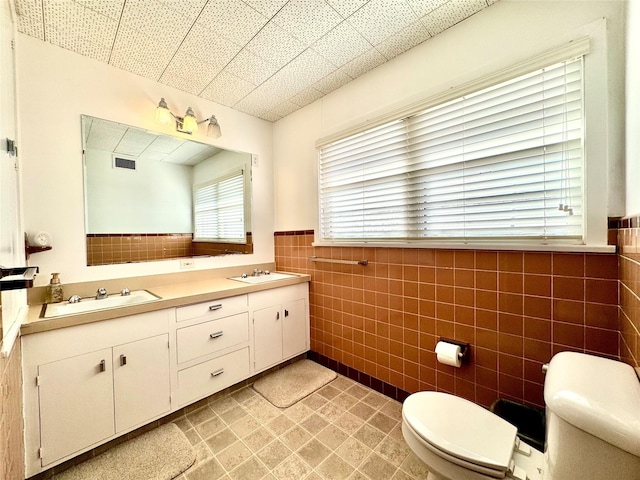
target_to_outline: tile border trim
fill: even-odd
[[[357,370],[316,352],[309,350],[307,354],[307,358],[340,374],[376,391],[401,403],[410,395],[410,393],[374,377]]]

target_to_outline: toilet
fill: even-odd
[[[640,382],[633,368],[621,362],[575,352],[560,352],[553,357],[547,368],[544,389],[544,399],[546,406],[546,445],[544,454],[518,439],[516,427],[475,403],[447,393],[427,391],[414,393],[405,400],[402,410],[402,433],[409,447],[426,465],[429,471],[428,480],[485,480],[505,478],[523,480],[640,480]]]

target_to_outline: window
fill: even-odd
[[[583,57],[579,56],[459,97],[321,146],[319,155],[320,239],[329,242],[385,242],[443,240],[457,242],[508,241],[548,243],[557,242],[583,244],[583,133]]]
[[[213,181],[194,187],[194,220],[195,230],[194,241],[231,242],[246,242],[244,215],[244,175],[242,169],[221,177]]]

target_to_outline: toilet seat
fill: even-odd
[[[434,453],[451,462],[473,471],[496,478],[504,478],[511,463],[517,430],[514,426],[483,408],[465,399],[440,392],[419,392],[408,396],[403,405],[403,420],[421,442]]]

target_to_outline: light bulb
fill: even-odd
[[[207,136],[214,138],[219,138],[221,135],[221,130],[219,125],[215,116],[212,116],[209,121],[207,128]]]
[[[191,107],[189,107],[186,112],[184,117],[183,122],[182,128],[184,132],[192,133],[198,130],[198,125],[197,120],[193,111]]]
[[[165,124],[171,122],[172,118],[171,112],[169,111],[168,107],[164,98],[161,98],[155,113],[155,119],[157,122]]]

